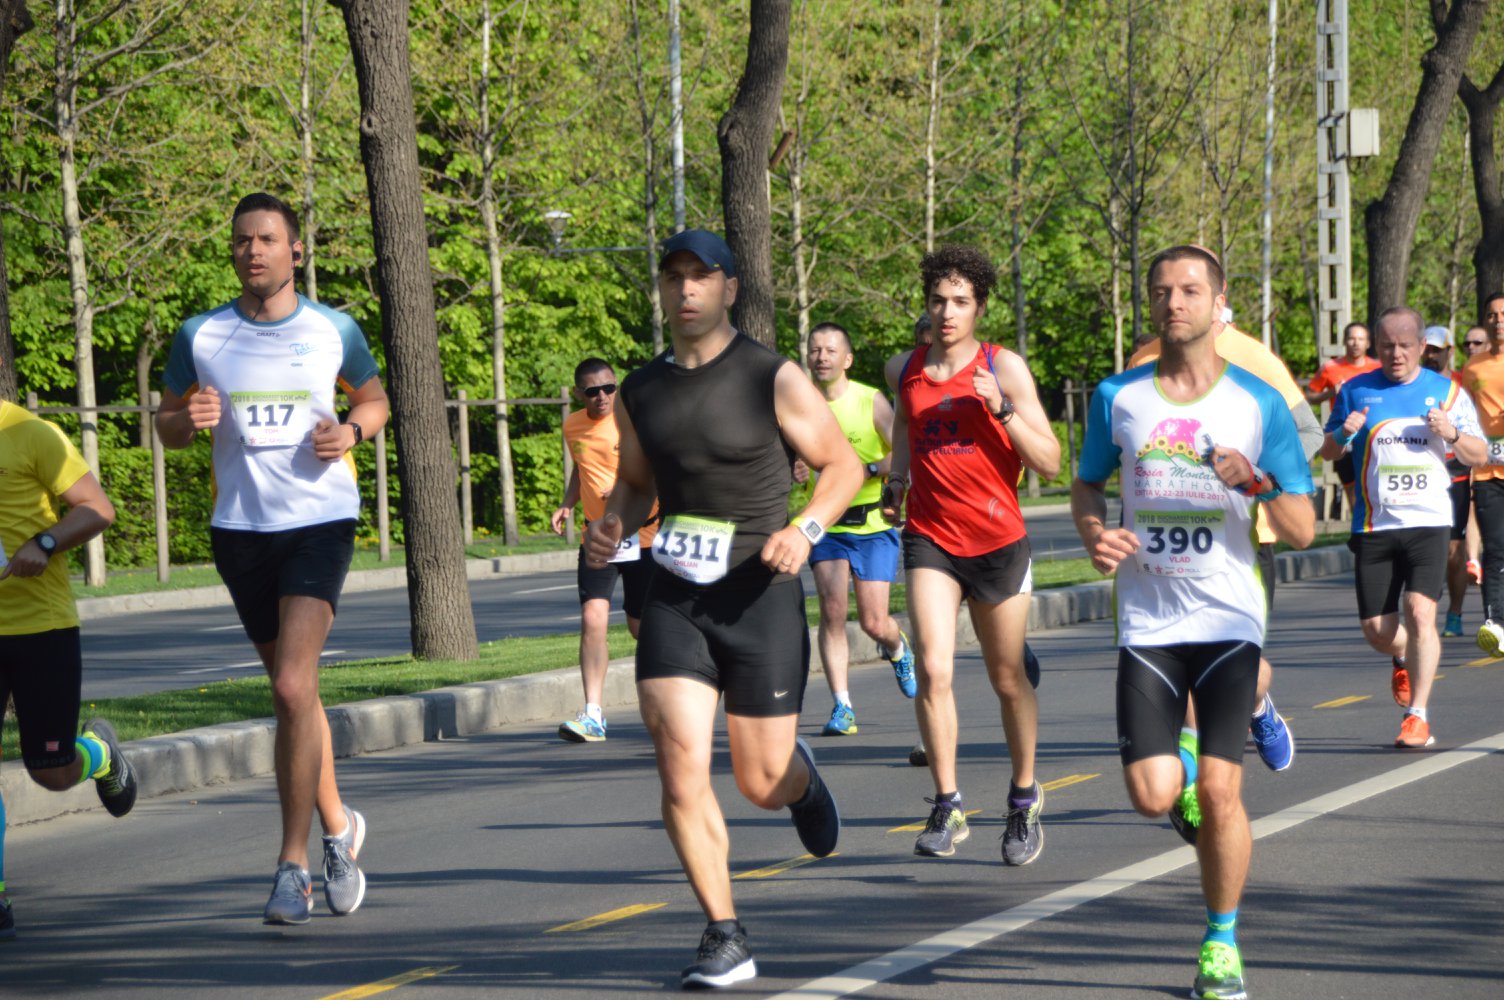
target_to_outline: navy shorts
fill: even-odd
[[[900,551],[899,534],[894,528],[871,534],[856,534],[844,532],[828,532],[811,551],[809,558],[810,564],[828,561],[847,561],[850,565],[852,574],[859,580],[893,583],[897,579]]]

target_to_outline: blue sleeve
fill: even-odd
[[[1085,437],[1078,467],[1078,479],[1088,483],[1105,483],[1119,467],[1122,450],[1113,439],[1110,421],[1113,400],[1119,387],[1110,379],[1099,384],[1088,407]]]
[[[343,351],[343,359],[339,374],[340,379],[349,387],[358,389],[371,379],[379,376],[379,368],[369,348],[368,342],[358,324],[348,315],[319,304],[316,308],[333,323],[340,335]]]
[[[1332,400],[1329,418],[1323,428],[1324,432],[1333,433],[1342,426],[1350,412],[1348,389],[1348,383],[1344,383]]]
[[[195,363],[193,357],[193,339],[205,317],[194,317],[183,324],[174,336],[164,372],[163,381],[166,388],[179,397],[186,397],[198,382]]]
[[[1260,457],[1257,464],[1266,471],[1273,474],[1283,492],[1297,494],[1311,494],[1315,489],[1296,423],[1283,398],[1271,390],[1261,396],[1264,433]]]

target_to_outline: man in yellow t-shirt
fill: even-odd
[[[582,547],[578,559],[577,580],[581,611],[580,664],[586,705],[575,717],[560,724],[559,737],[572,742],[604,742],[607,728],[602,706],[609,655],[607,636],[610,602],[618,576],[623,581],[623,607],[631,634],[636,638],[653,562],[644,554],[657,532],[657,523],[651,519],[646,527],[622,544],[615,559],[599,570],[588,567]],[[587,524],[601,517],[616,481],[619,456],[619,434],[614,415],[617,377],[609,362],[592,356],[576,365],[574,394],[585,407],[570,414],[563,424],[563,437],[574,464],[562,505],[553,512],[551,526],[560,535],[576,504],[582,505]]]
[[[132,809],[138,788],[134,771],[121,750],[112,726],[102,718],[89,720],[81,737],[78,733],[82,671],[79,623],[63,554],[101,533],[114,519],[114,508],[74,447],[59,429],[9,402],[0,400],[0,715],[13,697],[24,765],[34,782],[52,791],[64,791],[85,780],[94,779],[100,800],[113,816],[123,816]],[[3,866],[4,811],[0,802],[0,938],[14,936],[14,921],[5,893]],[[59,499],[69,509],[60,518]]]
[[[1494,293],[1485,302],[1483,327],[1489,335],[1489,345],[1470,357],[1462,372],[1462,384],[1472,395],[1488,448],[1488,465],[1474,467],[1472,471],[1474,508],[1482,540],[1482,592],[1485,620],[1477,635],[1478,646],[1494,657],[1504,657],[1504,293]]]
[[[1224,360],[1250,372],[1276,390],[1289,406],[1308,460],[1320,446],[1323,435],[1304,394],[1281,359],[1259,341],[1235,328],[1229,319],[1213,324],[1216,353]],[[1273,770],[1280,771],[1290,766],[1295,752],[1294,741],[1268,693],[1272,678],[1272,668],[1267,659],[1260,657],[1256,709],[1251,721],[1251,732],[1261,760]],[[1275,584],[1274,536],[1260,505],[1256,525],[1259,540],[1258,563],[1268,610],[1272,612]],[[1160,342],[1158,338],[1135,351],[1127,367],[1133,367],[1156,360],[1160,353]],[[1189,709],[1186,728],[1195,729],[1194,709]]]

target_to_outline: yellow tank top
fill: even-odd
[[[843,395],[829,404],[843,432],[863,464],[879,462],[890,450],[874,427],[873,418],[874,401],[878,390],[874,387],[852,381]],[[836,533],[871,534],[891,528],[877,509],[870,511],[864,524],[858,527],[832,526],[829,530]],[[853,506],[878,503],[882,485],[880,477],[868,477],[852,502]]]

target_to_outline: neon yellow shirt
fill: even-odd
[[[874,427],[873,410],[878,389],[850,380],[847,390],[840,398],[828,402],[843,432],[863,465],[880,461],[891,450]],[[873,534],[891,528],[879,511],[874,509],[868,513],[866,522],[859,527],[842,527],[834,524],[829,530],[835,533],[846,533],[860,535]],[[852,501],[852,507],[875,503],[880,499],[882,483],[878,477],[868,477]]]
[[[56,524],[59,519],[57,499],[90,471],[71,442],[57,427],[8,402],[0,401],[0,545],[8,559],[26,541]],[[56,556],[40,576],[29,578],[12,576],[0,581],[0,635],[24,635],[78,626],[79,622],[69,583],[66,558]]]

